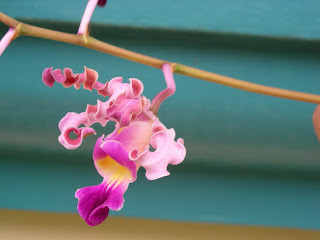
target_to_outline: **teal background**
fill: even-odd
[[[131,184],[125,196],[126,202],[122,210],[113,214],[125,216],[176,220],[275,226],[320,229],[319,187],[320,183],[320,145],[314,133],[311,119],[315,105],[254,94],[175,74],[177,93],[164,103],[159,112],[160,119],[169,128],[174,127],[178,137],[184,138],[188,156],[182,165],[170,167],[171,176],[155,181],[146,181],[142,169],[136,182]],[[94,37],[113,44],[148,55],[261,84],[313,93],[320,93],[319,77],[320,73],[319,12],[320,4],[315,1],[284,1],[226,1],[161,1],[110,1],[106,8],[97,9],[93,17],[91,32]],[[90,136],[78,150],[70,151],[65,149],[57,142],[59,121],[68,111],[83,112],[88,104],[93,104],[102,97],[84,90],[66,89],[58,85],[48,89],[41,81],[42,71],[47,67],[61,68],[70,67],[76,72],[82,72],[84,65],[98,71],[102,82],[118,76],[135,77],[143,81],[145,88],[144,95],[151,99],[166,86],[161,71],[111,56],[76,46],[34,38],[22,37],[12,42],[0,58],[1,83],[0,96],[0,208],[28,209],[46,211],[75,212],[77,200],[72,196],[77,188],[97,184],[101,181],[93,166],[91,156],[96,137]],[[74,23],[80,20],[86,1],[74,5],[74,1],[54,2],[32,0],[27,2],[15,1],[0,1],[0,11],[35,25],[75,33],[78,25]],[[99,135],[109,133],[113,126],[102,127],[95,126]],[[7,27],[0,24],[1,35],[5,34]]]
[[[107,8],[98,8],[95,12],[92,20],[97,23],[108,24],[119,26],[126,26],[146,28],[160,28],[179,29],[197,31],[231,33],[270,36],[295,37],[309,39],[318,39],[320,36],[319,28],[320,20],[319,16],[320,6],[318,0],[231,0],[164,0],[158,1],[136,0],[109,0]],[[61,20],[77,22],[80,21],[87,2],[87,0],[59,0],[51,1],[29,0],[27,1],[15,0],[6,1],[2,0],[0,6],[4,13],[14,17],[53,20]]]

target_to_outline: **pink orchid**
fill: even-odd
[[[109,209],[118,211],[122,208],[124,201],[123,195],[127,189],[129,184],[135,181],[137,177],[137,172],[140,166],[145,168],[147,179],[154,180],[171,174],[167,171],[168,164],[176,165],[182,162],[186,155],[183,139],[179,138],[175,141],[175,129],[167,129],[159,120],[156,115],[159,107],[164,100],[175,92],[175,86],[170,64],[164,64],[162,68],[167,84],[167,88],[158,94],[151,103],[146,97],[142,96],[143,88],[142,82],[137,79],[131,78],[129,83],[122,83],[122,78],[115,78],[105,84],[98,82],[98,73],[88,68],[81,74],[73,74],[71,69],[65,68],[62,73],[61,69],[54,70],[50,68],[45,69],[43,73],[43,80],[46,85],[52,87],[55,82],[61,83],[66,87],[74,86],[78,90],[82,84],[84,89],[92,90],[96,89],[99,94],[111,97],[105,102],[97,101],[97,105],[88,105],[86,111],[82,113],[69,113],[60,121],[59,126],[61,133],[59,140],[62,145],[68,149],[75,149],[81,145],[83,138],[96,132],[88,126],[98,122],[104,127],[108,121],[115,121],[115,130],[109,135],[98,138],[93,153],[94,164],[98,172],[103,178],[102,183],[96,186],[90,186],[77,190],[75,197],[79,199],[78,208],[81,217],[85,219],[88,225],[94,226],[103,222],[108,217]],[[69,138],[70,131],[78,135],[76,139]],[[156,150],[150,152],[150,144]],[[79,127],[82,123],[84,127]]]

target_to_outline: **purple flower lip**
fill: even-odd
[[[98,3],[99,6],[102,7],[106,5],[107,1],[108,0],[99,0]]]

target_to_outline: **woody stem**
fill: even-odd
[[[81,46],[98,51],[106,53],[132,61],[160,69],[161,69],[164,63],[169,63],[173,69],[173,72],[211,82],[247,91],[276,97],[289,99],[293,100],[320,104],[320,95],[311,94],[283,89],[266,86],[237,79],[198,69],[177,63],[173,63],[141,54],[118,47],[98,40],[90,36],[84,39],[82,35],[72,34],[47,29],[34,26],[20,22],[0,12],[0,21],[12,28],[17,29],[17,37],[22,35],[35,37],[58,41]]]

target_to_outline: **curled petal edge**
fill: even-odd
[[[143,90],[143,85],[138,79],[130,79],[130,84],[126,83],[122,83],[122,78],[115,78],[110,81],[107,91],[111,93],[111,96],[109,100],[105,102],[97,101],[97,105],[87,105],[87,108],[85,112],[79,114],[75,113],[69,113],[60,121],[59,126],[61,133],[59,137],[59,142],[68,149],[74,149],[80,146],[84,137],[92,134],[96,134],[92,128],[88,127],[95,123],[98,123],[104,126],[110,121],[114,121],[117,129],[127,126],[144,110],[150,108],[150,101],[143,96],[140,96]],[[72,139],[68,136],[72,131],[77,135],[77,139]],[[87,127],[82,128],[78,127],[83,124]],[[59,82],[64,81],[58,79]]]
[[[153,134],[150,141],[151,146],[156,150],[154,152],[150,151],[150,146],[147,146],[145,150],[138,155],[137,150],[133,150],[129,153],[129,157],[132,161],[136,161],[138,164],[146,169],[146,178],[149,180],[154,180],[170,175],[167,169],[169,164],[176,165],[180,164],[185,158],[186,154],[186,150],[184,146],[184,142],[182,138],[177,139],[177,141],[174,141],[175,135],[174,129],[166,129],[162,123],[157,119],[153,125]]]
[[[99,75],[95,70],[88,68],[84,67],[84,72],[79,74],[74,74],[71,68],[64,68],[63,71],[60,69],[53,70],[53,67],[44,69],[42,76],[42,79],[45,85],[52,88],[55,82],[61,83],[64,87],[68,88],[72,86],[79,90],[82,84],[84,89],[92,91],[95,88],[99,94],[105,97],[110,95],[108,91],[108,81],[104,84],[97,81]]]
[[[61,133],[58,139],[61,144],[66,148],[71,150],[75,149],[80,146],[84,137],[94,134],[95,136],[96,132],[93,129],[89,127],[85,127],[79,128],[78,127],[82,124],[88,123],[85,113],[78,114],[76,113],[67,113],[65,117],[60,120],[59,124],[59,128],[61,132]],[[69,135],[72,131],[73,132],[77,135],[76,139],[71,139]]]

